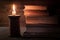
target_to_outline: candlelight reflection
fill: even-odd
[[[48,16],[48,14],[46,10],[47,10],[47,7],[46,6],[34,5],[25,5],[24,14],[26,17],[29,16]]]
[[[12,15],[16,15],[16,8],[15,4],[13,4],[12,11]]]

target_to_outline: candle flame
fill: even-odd
[[[16,7],[13,3],[12,11],[12,15],[16,15]]]

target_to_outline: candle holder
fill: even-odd
[[[20,16],[9,16],[10,22],[10,36],[13,37],[21,37],[20,32],[20,27],[19,20]]]

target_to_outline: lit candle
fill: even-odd
[[[16,14],[16,7],[13,3],[12,11],[12,15],[15,16]]]
[[[17,9],[14,3],[12,6],[12,9],[11,13],[13,14],[9,15],[10,23],[10,36],[13,37],[20,37],[21,36],[20,33],[20,15],[15,14],[17,13],[17,10],[15,9]]]

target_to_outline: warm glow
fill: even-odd
[[[12,11],[12,15],[16,15],[16,7],[13,3]]]
[[[34,5],[25,5],[25,9],[23,10],[47,10],[47,7],[46,6],[42,6]]]
[[[48,13],[44,11],[48,10],[47,9],[47,6],[37,5],[25,5],[24,14],[26,16],[48,16]]]

